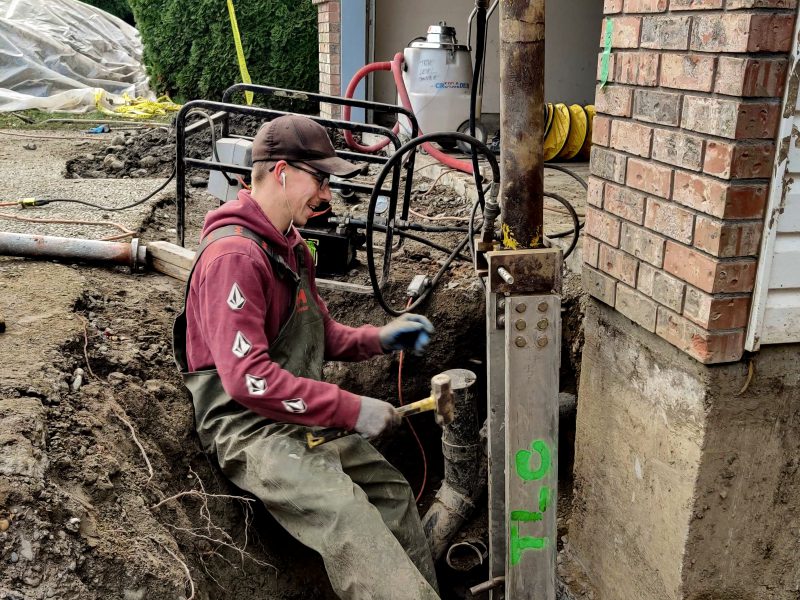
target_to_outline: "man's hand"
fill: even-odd
[[[421,315],[410,313],[405,313],[379,329],[379,337],[382,347],[386,350],[410,350],[419,355],[427,345],[434,330],[433,326],[427,318]]]
[[[394,406],[384,401],[364,396],[361,396],[361,406],[355,427],[356,431],[368,438],[373,438],[378,436],[395,426],[399,425],[401,418]]]

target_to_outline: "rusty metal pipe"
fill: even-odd
[[[516,1],[512,0],[500,0],[500,15],[501,137],[501,203],[503,226],[503,244],[505,248],[518,249],[543,247],[544,172],[543,165],[544,113],[545,0]]]
[[[0,255],[32,258],[72,260],[119,264],[129,266],[132,272],[138,270],[145,264],[146,248],[139,244],[138,238],[133,238],[130,243],[92,240],[84,239],[0,232]]]

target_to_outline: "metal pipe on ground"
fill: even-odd
[[[503,227],[503,246],[512,249],[538,248],[543,246],[544,181],[542,143],[544,136],[545,0],[531,0],[527,2],[500,2],[500,20],[501,137],[501,203]]]
[[[70,260],[118,264],[128,266],[133,273],[145,265],[146,247],[139,244],[138,238],[133,238],[130,243],[104,241],[50,236],[0,232],[0,255],[33,258]]]
[[[438,560],[446,551],[451,540],[472,512],[486,482],[486,459],[480,439],[476,397],[471,388],[476,379],[475,373],[465,369],[454,369],[444,372],[451,377],[454,399],[455,420],[445,427],[442,436],[442,447],[444,459],[444,481],[433,503],[424,516],[422,523],[434,560]]]

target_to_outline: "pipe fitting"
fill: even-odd
[[[488,557],[488,550],[485,544],[480,540],[465,540],[454,544],[449,547],[445,557],[446,564],[455,571],[466,572],[471,570],[483,564],[484,560]]]
[[[422,522],[434,560],[438,560],[445,552],[452,538],[464,522],[472,513],[485,484],[485,471],[486,458],[479,452],[481,443],[475,396],[470,389],[477,378],[473,372],[463,369],[454,369],[446,372],[451,378],[454,397],[455,420],[445,427],[442,436],[442,448],[445,465],[444,472],[444,481]]]

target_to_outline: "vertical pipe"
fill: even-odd
[[[503,226],[503,244],[506,248],[517,249],[541,247],[543,240],[543,156],[542,148],[544,127],[544,102],[545,0],[501,0],[500,9],[501,143],[501,202]]]
[[[176,119],[176,227],[177,245],[184,246],[185,240],[185,221],[186,183],[185,178],[186,174],[185,157],[185,136],[186,120],[189,110],[184,106],[179,112]]]
[[[480,424],[478,420],[476,394],[470,389],[476,379],[475,373],[464,369],[452,369],[444,372],[451,378],[454,397],[454,421],[443,428],[442,445],[444,461],[444,481],[434,501],[422,519],[423,528],[426,533],[434,560],[438,560],[446,551],[454,536],[473,511],[485,484],[486,473],[479,433]]]

